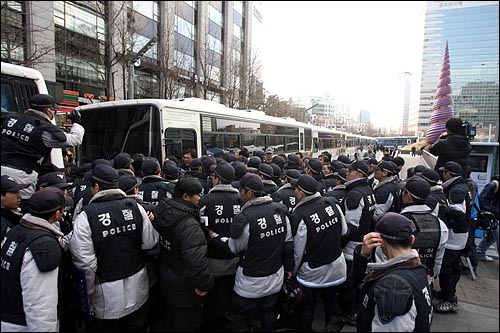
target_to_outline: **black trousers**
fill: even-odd
[[[229,275],[231,276],[214,277],[214,286],[206,296],[203,309],[203,324],[201,329],[205,331],[218,331],[225,330],[227,326],[227,321],[226,312],[230,309],[233,293],[235,275]]]
[[[202,321],[203,313],[203,309],[202,304],[196,306],[186,308],[167,306],[166,310],[165,321],[164,327],[165,326],[167,332],[199,332]]]
[[[231,330],[235,332],[247,332],[250,330],[249,319],[249,314],[257,310],[260,317],[261,331],[267,332],[274,331],[276,322],[276,308],[278,301],[278,293],[259,298],[252,299],[243,297],[233,292],[233,296],[230,310],[228,314],[228,319],[231,325]]]
[[[143,306],[134,312],[126,316],[119,319],[97,319],[95,317],[92,321],[92,332],[121,332],[125,331],[130,332],[147,332],[148,322],[148,301]]]
[[[302,298],[298,301],[297,307],[299,318],[299,327],[300,331],[312,331],[312,325],[314,317],[314,312],[318,295],[321,293],[324,305],[325,319],[325,325],[328,324],[330,317],[337,314],[337,299],[338,287],[336,286],[321,288],[311,288],[302,285]]]
[[[352,272],[353,262],[346,259],[347,271],[347,277],[344,283],[339,286],[338,295],[338,300],[339,310],[342,314],[347,315],[353,316],[356,312],[356,303],[357,305],[356,298],[358,297],[356,291],[357,288],[352,284]]]
[[[444,302],[445,301],[453,301],[456,293],[456,286],[461,276],[461,250],[452,250],[446,249],[443,257],[441,269],[439,276],[439,282]]]

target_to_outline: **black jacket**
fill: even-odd
[[[179,307],[190,307],[202,304],[203,298],[195,293],[195,288],[204,291],[209,291],[214,286],[212,274],[208,268],[207,251],[207,243],[200,223],[199,212],[198,208],[191,203],[178,199],[165,199],[161,200],[152,223],[160,235],[160,266],[159,271],[161,288],[164,298],[169,305]]]
[[[463,169],[467,169],[468,165],[468,157],[471,151],[471,146],[468,138],[464,136],[457,134],[443,135],[439,140],[430,147],[429,152],[434,155],[438,157],[436,164],[434,169],[439,172],[439,168],[444,166],[448,161],[454,161],[460,164]]]

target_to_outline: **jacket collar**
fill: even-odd
[[[294,208],[293,211],[294,213],[296,209],[302,205],[303,205],[309,202],[313,201],[322,196],[319,192],[317,192],[309,196],[304,197],[301,201],[300,200]]]
[[[209,192],[209,193],[216,192],[228,192],[239,193],[239,190],[235,188],[230,184],[218,184],[220,185],[215,185]]]
[[[36,217],[28,213],[23,216],[21,223],[26,227],[30,228],[30,224],[31,224],[44,229],[51,233],[55,236],[64,236],[64,234],[53,225],[44,219]],[[22,222],[28,222],[27,224]]]
[[[255,206],[271,202],[274,200],[269,196],[267,194],[266,196],[260,197],[255,198],[250,200],[245,203],[241,209],[241,211],[242,211],[252,206]]]
[[[107,190],[102,190],[97,193],[90,199],[89,204],[96,201],[101,201],[114,198],[117,199],[126,197],[126,193],[119,189],[109,189]]]

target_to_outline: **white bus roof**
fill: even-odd
[[[48,94],[48,92],[45,81],[42,74],[39,71],[32,68],[22,66],[8,63],[1,62],[1,73],[4,74],[30,79],[34,80],[38,88],[39,93]]]

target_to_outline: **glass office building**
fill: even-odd
[[[452,95],[455,116],[472,122],[477,125],[478,133],[477,140],[488,136],[495,135],[499,116],[499,1],[428,1],[425,16],[425,26],[419,99],[419,103],[414,103],[410,118],[410,133],[425,134],[430,124],[429,120],[442,66],[446,41],[449,47]]]

